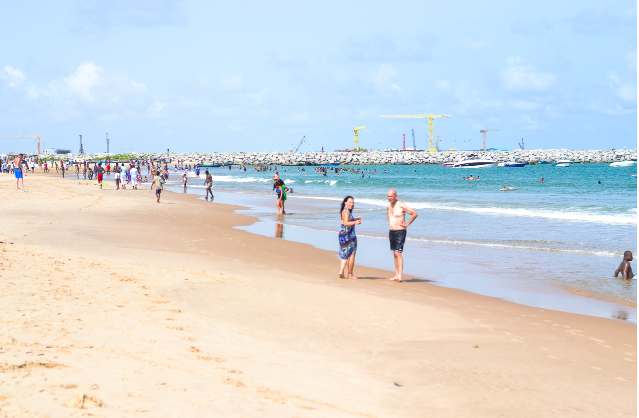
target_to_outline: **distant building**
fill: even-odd
[[[51,148],[52,149],[47,149],[43,150],[44,155],[51,155],[55,154],[55,149]]]
[[[71,152],[71,150],[60,149],[56,149],[55,152],[57,154],[70,154]]]

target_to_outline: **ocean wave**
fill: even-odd
[[[494,215],[500,215],[549,219],[583,222],[612,224],[629,225],[637,224],[637,215],[615,215],[591,213],[587,213],[580,211],[567,211],[540,209],[506,208],[500,207],[482,207],[464,206],[448,204],[442,204],[426,202],[406,202],[409,206],[415,209],[424,209],[448,211],[455,211]],[[388,203],[386,201],[379,199],[357,198],[357,203],[370,205],[380,207],[386,207]],[[341,198],[310,196],[295,196],[299,198],[338,201],[342,200]]]
[[[518,244],[514,244],[511,242],[484,242],[454,239],[432,238],[410,237],[405,238],[408,241],[430,243],[440,244],[459,245],[494,248],[540,251],[591,255],[603,257],[619,257],[619,252],[582,249],[576,249],[560,248],[549,246],[541,246]],[[337,233],[339,231],[320,228],[309,227],[296,225],[287,225],[287,227],[309,228],[320,231]],[[358,237],[363,237],[377,239],[387,240],[388,236],[373,235],[357,233]],[[547,242],[539,241],[542,244]]]

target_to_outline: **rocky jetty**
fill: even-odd
[[[537,163],[543,161],[551,163],[560,160],[569,160],[579,163],[606,163],[637,158],[637,150],[582,150],[552,149],[549,150],[470,151],[421,152],[409,151],[381,152],[279,152],[267,153],[261,152],[243,153],[147,153],[137,154],[140,159],[166,160],[174,163],[178,161],[193,164],[221,164],[230,163],[244,165],[309,165],[332,164],[357,165],[416,164],[438,164],[470,158],[479,158],[492,160],[497,162],[514,161],[525,161],[529,163]],[[77,160],[92,159],[109,159],[109,154],[74,154],[64,157]]]

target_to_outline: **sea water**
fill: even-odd
[[[279,175],[292,190],[285,205],[288,215],[277,217],[271,179],[276,170],[259,172],[250,167],[244,171],[235,166],[210,169],[215,191],[227,203],[245,204],[262,221],[245,229],[250,232],[277,236],[313,244],[321,248],[338,250],[336,235],[340,225],[339,208],[344,196],[353,196],[355,200],[354,216],[363,216],[363,223],[356,227],[359,243],[357,263],[393,270],[392,256],[388,247],[387,190],[396,189],[399,199],[419,213],[419,218],[410,226],[405,251],[405,272],[436,283],[539,307],[636,321],[637,283],[612,277],[626,249],[636,255],[637,239],[637,167],[614,168],[606,164],[574,164],[569,167],[554,167],[550,165],[531,165],[520,168],[495,167],[480,169],[458,169],[434,165],[340,166],[338,175],[331,169],[325,176],[313,167],[278,167]],[[204,173],[197,178],[189,172],[189,191],[204,194]],[[171,173],[168,186],[182,183],[178,173]],[[510,191],[499,191],[503,186],[516,188]],[[462,180],[472,175],[480,181]]]

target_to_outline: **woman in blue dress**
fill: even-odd
[[[339,234],[340,253],[341,263],[339,275],[340,278],[346,278],[344,275],[344,270],[348,262],[348,279],[358,279],[353,273],[355,254],[357,250],[357,238],[355,232],[355,225],[361,224],[362,217],[354,218],[352,212],[354,205],[354,198],[348,195],[342,202],[340,211],[341,217],[341,226]]]

